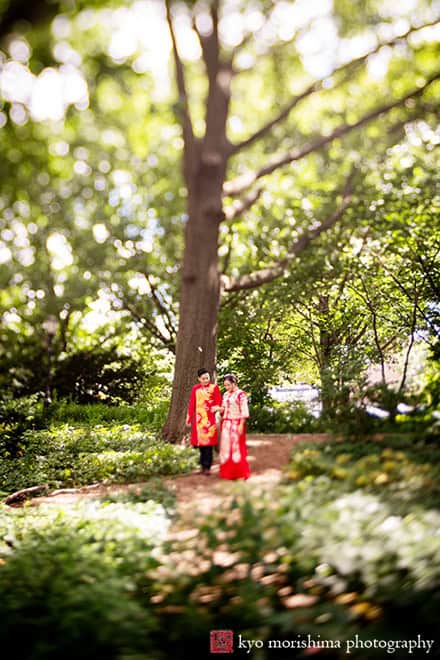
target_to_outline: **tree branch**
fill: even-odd
[[[197,18],[194,16],[193,24],[193,28],[197,35],[202,51],[204,61],[206,66],[208,77],[211,80],[215,80],[219,66],[219,50],[218,27],[218,0],[216,0],[211,6],[212,31],[206,35],[202,35],[197,25]]]
[[[324,77],[315,81],[300,94],[292,98],[285,106],[278,115],[264,125],[256,132],[244,140],[231,146],[231,156],[249,146],[263,137],[271,131],[273,127],[285,120],[298,103],[312,94],[322,89],[323,83],[331,77],[342,72],[349,71],[356,68],[373,55],[380,51],[382,48],[394,45],[398,42],[405,39],[413,33],[422,29],[436,25],[439,22],[437,18],[435,21],[419,26],[413,26],[404,33],[396,36],[389,40],[384,42],[380,42],[377,46],[363,55],[356,58],[335,68],[331,73]]]
[[[426,264],[422,257],[420,252],[416,254],[416,259],[420,265],[425,278],[429,283],[433,293],[439,300],[440,298],[440,290],[432,276],[432,267],[437,263],[437,259],[440,252],[440,247],[434,255],[431,260],[431,268],[426,266]]]
[[[310,308],[307,308],[309,318],[312,343],[315,355],[316,362],[319,370],[323,367],[323,361],[322,354],[315,336],[315,332],[314,323],[312,317],[312,313]]]
[[[233,236],[231,232],[229,232],[226,237],[224,243],[227,247],[227,251],[225,255],[224,256],[223,262],[221,266],[221,272],[225,272],[228,270],[232,254]]]
[[[231,146],[230,155],[233,155],[254,143],[270,132],[272,128],[286,119],[295,106],[302,100],[321,88],[323,81],[318,81],[309,86],[306,90],[299,95],[293,98],[283,109],[278,115],[264,125],[256,132],[244,140]]]
[[[257,180],[270,174],[283,166],[299,160],[310,154],[319,150],[326,145],[354,130],[359,128],[395,108],[405,104],[408,100],[419,96],[434,82],[440,78],[440,72],[437,72],[427,80],[423,86],[410,92],[400,99],[384,105],[368,113],[352,124],[344,124],[336,128],[333,132],[299,148],[295,148],[289,151],[283,156],[274,159],[255,173],[250,172],[243,175],[232,181],[225,183],[224,188],[225,195],[235,196],[247,188]]]
[[[263,191],[263,187],[259,187],[252,191],[246,196],[240,199],[235,201],[232,206],[225,210],[225,219],[228,221],[232,221],[244,213],[252,207],[255,202],[259,199]]]
[[[230,149],[230,144],[226,136],[226,125],[231,95],[231,83],[233,75],[232,60],[222,61],[220,57],[220,45],[218,31],[218,24],[219,20],[218,11],[219,0],[213,0],[210,10],[212,25],[211,31],[203,35],[197,25],[197,15],[193,21],[193,28],[196,33],[200,43],[209,84],[206,102],[206,111],[205,120],[206,128],[202,146],[201,158],[204,164],[215,167],[224,166]]]
[[[222,298],[220,305],[221,309],[228,308],[235,308],[240,301],[245,299],[247,294],[245,291],[241,290],[234,292],[227,296]]]
[[[349,343],[354,346],[356,346],[359,342],[359,341],[366,332],[368,329],[368,323],[365,323],[361,328],[358,333],[351,338],[351,341],[349,337]]]
[[[155,337],[167,348],[175,355],[175,343],[172,337],[168,338],[159,330],[155,323],[138,312],[134,306],[125,298],[122,298],[125,307],[131,314],[135,320],[142,326],[147,329],[149,333]]]
[[[352,200],[352,188],[355,169],[353,169],[346,181],[345,187],[342,196],[342,202],[333,214],[332,214],[315,229],[300,236],[285,257],[270,267],[247,274],[240,277],[231,279],[224,276],[224,291],[229,292],[255,288],[272,281],[282,275],[291,261],[307,248],[311,242],[315,239],[322,233],[329,230],[342,216]]]
[[[258,54],[258,58],[271,56],[272,57],[277,57],[278,53],[293,44],[299,37],[307,32],[313,24],[315,19],[312,18],[294,32],[293,34],[289,39],[276,42],[263,52]],[[232,51],[232,57],[235,58],[252,39],[256,39],[258,36],[264,29],[272,15],[268,14],[265,22],[254,32],[247,33],[243,39]],[[234,75],[246,73],[251,69],[245,69],[241,70],[234,69]]]
[[[313,321],[310,315],[311,314],[309,306],[305,306],[306,311],[302,310],[300,305],[298,304],[293,304],[293,308],[294,312],[298,314],[308,322],[315,326],[319,329],[320,325],[317,321]],[[290,324],[289,327],[292,327],[292,324]]]
[[[365,293],[364,301],[366,305],[372,316],[374,339],[379,356],[380,360],[382,382],[385,386],[386,382],[385,361],[384,349],[381,345],[380,340],[377,322],[377,312],[369,296],[368,289],[362,276],[361,275],[360,280]],[[362,296],[358,291],[358,295]]]
[[[396,122],[388,127],[387,130],[388,135],[393,135],[402,131],[403,128],[409,123],[415,121],[421,117],[429,114],[433,114],[437,117],[440,116],[440,109],[438,105],[433,103],[419,102],[416,106],[413,112],[411,112],[407,117]]]
[[[167,22],[171,38],[175,68],[177,86],[179,98],[179,107],[181,114],[181,120],[184,142],[184,151],[185,155],[184,160],[186,176],[188,182],[194,166],[194,162],[195,138],[189,109],[188,96],[186,87],[184,67],[178,51],[176,35],[174,29],[170,5],[170,0],[165,0]]]
[[[381,258],[376,255],[376,257],[383,268],[397,286],[403,293],[410,302],[413,302],[413,298],[405,286],[401,282],[399,278],[389,269]],[[434,333],[435,337],[439,333],[436,327],[429,318],[424,311],[416,301],[417,309],[420,315]]]
[[[147,273],[143,273],[145,277],[150,288],[151,293],[153,301],[160,314],[163,316],[165,325],[167,330],[171,337],[175,337],[177,333],[176,329],[171,318],[169,310],[165,305],[160,294],[154,284],[152,283],[150,275]]]
[[[33,496],[42,492],[47,492],[49,488],[49,484],[45,484],[41,485],[38,485],[22,489],[18,491],[12,493],[5,498],[1,503],[11,506],[15,506],[21,504],[25,500]]]

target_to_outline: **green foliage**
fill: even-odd
[[[342,640],[342,647],[329,655],[337,660],[346,657],[345,640],[359,636],[359,640],[435,638],[438,615],[440,577],[438,524],[440,514],[432,507],[438,505],[438,449],[398,436],[375,442],[304,443],[295,449],[283,483],[272,492],[243,484],[232,484],[230,505],[205,516],[190,533],[166,535],[169,524],[160,504],[134,502],[129,494],[117,501],[89,502],[62,512],[53,507],[0,512],[0,588],[5,595],[0,601],[0,644],[11,631],[17,631],[16,656],[24,659],[32,647],[36,660],[59,657],[59,651],[73,658],[81,644],[86,645],[85,657],[102,656],[116,658],[129,656],[145,660],[185,659],[188,650],[207,654],[210,630],[229,629],[246,638],[265,642],[257,657],[269,660],[276,653],[268,648],[268,640],[295,640],[309,634],[314,639]],[[352,650],[353,658],[364,659],[364,651]],[[301,657],[299,652],[289,650],[289,657]]]
[[[274,310],[272,297],[265,292],[254,292],[237,300],[230,300],[220,311],[218,348],[219,362],[218,367],[220,380],[225,373],[237,373],[240,386],[250,395],[255,406],[263,406],[269,398],[268,391],[270,386],[288,371],[281,318]]]
[[[392,431],[396,427],[387,419],[383,419],[367,412],[364,401],[359,402],[355,400],[343,400],[338,391],[335,397],[337,404],[336,411],[329,410],[320,417],[320,425],[323,430],[330,433],[344,436],[355,437],[372,434],[376,432],[381,432]],[[364,393],[362,391],[359,395],[363,397]]]
[[[75,424],[94,427],[99,424],[123,423],[144,425],[151,432],[159,432],[163,425],[168,410],[169,402],[165,397],[169,394],[161,382],[156,384],[157,389],[148,388],[149,400],[142,404],[129,405],[124,402],[120,405],[111,405],[107,403],[79,404],[66,399],[54,401],[45,411],[41,396],[37,394],[15,399],[6,399],[0,403],[0,426],[1,432],[0,447],[4,457],[15,457],[25,451],[29,437],[29,433],[25,438],[25,431],[43,428],[49,424],[53,426]]]
[[[45,417],[42,403],[37,395],[27,397],[23,397],[15,400],[5,400],[0,403],[0,457],[4,459],[17,457],[23,450],[25,445],[23,435],[27,430],[44,427]]]
[[[250,410],[249,430],[253,432],[264,433],[310,433],[319,431],[323,424],[311,414],[302,402],[295,402],[291,403],[273,401],[271,405],[255,406],[251,405]]]
[[[19,398],[25,396],[30,396],[36,393],[44,391],[44,387],[47,374],[47,363],[43,345],[37,337],[29,337],[26,331],[18,333],[0,325],[0,334],[3,345],[0,349],[0,385],[2,393],[2,398]],[[4,307],[13,303],[10,299],[3,302]],[[0,292],[0,305],[2,296]]]
[[[52,346],[60,393],[88,399],[115,387],[114,396],[133,398],[139,373],[127,370],[124,388],[116,376],[111,355],[105,371],[96,348],[113,336],[123,345],[130,334],[172,351],[178,322],[178,295],[188,197],[178,164],[183,148],[173,84],[169,84],[165,50],[161,59],[159,42],[151,53],[142,39],[135,38],[127,56],[115,57],[112,46],[125,42],[114,0],[66,2],[21,3],[20,12],[51,16],[67,11],[52,25],[34,19],[17,27],[16,37],[25,47],[17,61],[6,39],[2,59],[29,79],[46,68],[75,71],[87,87],[87,102],[69,105],[61,122],[33,120],[25,99],[12,103],[6,94],[1,103],[0,205],[2,209],[0,276],[0,386],[16,395],[41,390],[48,364],[42,322],[53,313],[60,324]],[[314,239],[308,249],[286,265],[284,287],[275,287],[266,295],[226,296],[220,319],[219,369],[235,370],[257,404],[265,402],[268,384],[303,373],[319,378],[318,329],[331,338],[328,371],[330,386],[358,388],[352,369],[378,360],[380,349],[388,355],[401,348],[412,330],[411,304],[417,299],[416,330],[433,330],[432,312],[438,299],[437,234],[434,230],[438,196],[435,141],[437,87],[433,85],[423,96],[298,160],[293,168],[278,169],[265,182],[265,191],[251,209],[221,226],[219,250],[222,271],[235,277],[282,263],[295,243],[334,214],[352,164],[357,168],[350,207],[335,228]],[[358,52],[359,39],[367,44],[399,31],[399,20],[414,26],[433,19],[424,0],[409,10],[375,2],[337,2],[324,10],[315,2],[306,24],[297,27],[306,42],[319,40],[323,20],[336,29],[319,58],[329,80],[298,102],[284,121],[229,160],[228,176],[264,169],[269,153],[277,157],[308,144],[413,88],[437,71],[438,47],[429,29],[379,52],[380,67],[374,57],[330,76],[341,52]],[[266,0],[255,10],[245,1],[232,10],[242,16],[237,25],[267,21],[267,29],[245,37],[235,67],[244,74],[234,78],[227,138],[236,143],[259,129],[314,81],[314,57],[303,51],[302,38],[280,32],[284,11],[291,22],[289,6]],[[207,82],[200,57],[190,63],[184,58],[195,135],[203,133]],[[198,4],[179,3],[188,25]],[[318,313],[317,302],[323,294],[329,295],[329,314]],[[373,340],[373,315],[377,319],[379,348]],[[359,338],[356,323],[361,318],[368,327]],[[163,16],[157,18],[157,35],[166,30]],[[84,359],[91,345],[97,354],[95,362]],[[142,8],[135,3],[124,8],[128,16]],[[236,200],[226,197],[224,209],[233,211]],[[225,4],[225,20],[236,19]]]
[[[149,637],[154,621],[143,604],[145,596],[141,588],[146,571],[157,563],[149,553],[166,532],[169,523],[162,507],[151,501],[143,504],[89,503],[70,508],[68,514],[51,507],[11,514],[4,510],[0,513],[1,545],[0,590],[2,594],[0,609],[0,643],[4,644],[13,637],[16,656],[20,658],[54,658],[97,657],[120,658],[122,653],[134,651],[147,653],[149,646]]]
[[[131,356],[122,355],[114,348],[105,350],[95,347],[93,351],[88,350],[73,352],[65,356],[63,360],[58,362],[53,379],[53,386],[59,398],[70,398],[74,401],[81,404],[92,403],[104,398],[109,403],[117,403],[123,401],[131,404],[137,397],[147,376],[143,371],[144,366],[141,361]]]
[[[164,634],[158,637],[157,643],[165,658],[178,640],[185,640],[196,648],[203,648],[211,630],[221,625],[252,639],[295,639],[298,634],[320,635],[322,639],[346,639],[358,634],[362,639],[377,638],[392,639],[422,634],[435,639],[437,596],[439,576],[437,527],[438,515],[435,511],[422,512],[415,518],[393,516],[393,509],[378,498],[358,491],[347,494],[323,476],[314,483],[304,482],[292,488],[252,500],[246,494],[239,495],[229,511],[220,511],[208,519],[191,541],[166,545],[165,567],[157,571],[157,611]],[[197,611],[197,626],[187,626]],[[261,658],[270,658],[270,651],[262,651]],[[332,657],[344,657],[344,650]]]
[[[169,402],[153,396],[151,401],[134,405],[110,405],[103,403],[97,403],[81,405],[67,400],[56,401],[50,408],[50,420],[53,425],[61,424],[86,425],[94,426],[98,424],[107,424],[112,423],[141,424],[153,432],[158,432],[163,425]]]
[[[66,425],[45,431],[24,433],[24,446],[19,457],[0,463],[0,490],[8,492],[38,484],[47,484],[51,487],[78,486],[99,482],[118,483],[143,481],[157,475],[170,475],[192,470],[196,465],[196,456],[190,449],[174,445],[155,439],[147,429],[139,424],[116,424],[106,427],[102,425],[82,428]]]
[[[359,439],[348,441],[339,441],[322,447],[307,443],[301,444],[293,454],[287,473],[287,478],[293,481],[311,480],[322,475],[334,482],[339,483],[343,489],[350,491],[360,488],[376,495],[386,494],[387,499],[392,501],[395,512],[403,513],[408,510],[408,504],[418,505],[435,508],[440,506],[440,471],[438,463],[438,447],[417,439],[417,435],[397,435],[385,434],[374,440]]]
[[[425,391],[425,398],[428,405],[434,409],[440,410],[440,340],[437,340],[432,347],[430,367],[429,366],[427,377],[427,383]]]
[[[132,10],[125,2],[123,19],[112,11],[118,0],[19,3],[23,12],[67,11],[55,24],[25,22],[2,50],[0,194],[0,386],[5,398],[42,391],[52,369],[58,391],[84,402],[103,395],[120,402],[139,398],[143,407],[80,407],[62,402],[52,408],[53,422],[64,420],[65,427],[39,431],[41,406],[32,401],[7,402],[2,420],[0,488],[10,490],[42,482],[55,486],[147,479],[154,475],[179,473],[195,465],[195,453],[157,442],[149,434],[161,424],[169,387],[155,375],[145,383],[138,358],[147,356],[145,372],[161,358],[156,346],[172,351],[178,322],[178,299],[188,195],[179,165],[183,149],[174,85],[169,84],[166,56],[152,61],[142,38],[123,58],[114,54]],[[399,638],[420,632],[435,636],[439,605],[439,513],[425,508],[438,503],[437,445],[395,441],[374,445],[364,442],[298,450],[283,486],[266,495],[238,486],[232,507],[220,508],[188,538],[153,548],[156,531],[141,533],[152,504],[117,502],[91,505],[89,519],[71,514],[7,511],[1,516],[0,643],[14,642],[14,657],[37,660],[80,657],[156,660],[206,654],[210,629],[232,628],[259,639],[291,639],[304,631],[342,639],[356,632],[365,637]],[[255,426],[276,432],[317,428],[299,407],[264,408],[269,386],[282,379],[320,380],[327,409],[324,424],[349,431],[370,430],[376,425],[355,404],[365,394],[367,366],[388,360],[406,348],[410,337],[431,341],[438,331],[439,276],[438,249],[437,83],[422,95],[335,140],[264,179],[264,192],[248,211],[221,225],[219,251],[222,272],[233,277],[273,268],[280,273],[279,283],[251,294],[226,297],[220,316],[219,368],[236,371],[252,399]],[[362,2],[309,3],[311,11],[294,36],[283,16],[289,2],[224,3],[224,24],[242,14],[236,24],[269,23],[246,37],[237,52],[227,138],[236,143],[262,128],[296,96],[293,112],[228,162],[228,177],[266,169],[269,160],[305,148],[417,87],[438,71],[439,49],[429,29],[386,48],[352,68],[331,73],[340,53],[360,53],[360,46],[433,18],[428,0],[416,3]],[[5,91],[11,64],[27,83],[47,67],[77,73],[87,86],[87,100],[68,106],[60,121],[33,121],[25,96],[11,103]],[[183,59],[196,138],[203,137],[206,83],[201,59]],[[350,207],[332,230],[317,236],[296,260],[290,253],[336,212],[352,165],[355,170]],[[428,408],[408,421],[396,417],[396,425],[419,421],[438,432],[438,350],[425,394]],[[180,25],[191,25],[191,13],[204,3],[180,3]],[[53,314],[59,324],[52,342],[44,332],[42,323]],[[396,407],[388,387],[382,386],[380,403]],[[224,210],[234,212],[242,201],[226,197]],[[314,85],[314,63],[325,80]],[[323,41],[318,57],[306,49]],[[124,355],[130,368],[123,374],[119,366]],[[160,52],[159,22],[154,53]],[[72,425],[72,416],[92,428]],[[12,4],[2,0],[0,15]]]
[[[395,416],[398,404],[402,402],[402,393],[395,390],[384,383],[379,383],[366,389],[366,395],[371,402],[389,413],[390,415]]]
[[[362,639],[393,639],[410,638],[420,634],[435,640],[440,573],[437,511],[424,509],[439,502],[432,478],[438,452],[429,455],[400,439],[405,451],[395,450],[378,442],[378,450],[388,464],[384,469],[402,470],[401,477],[393,481],[381,480],[374,484],[375,493],[354,482],[363,468],[368,473],[368,461],[373,443],[350,443],[354,451],[365,452],[364,465],[345,452],[340,454],[340,445],[306,445],[294,452],[293,465],[305,466],[303,475],[295,485],[286,484],[275,493],[250,492],[240,488],[229,510],[219,510],[203,523],[199,532],[191,540],[167,546],[167,569],[157,573],[161,592],[154,601],[159,603],[162,628],[168,632],[160,638],[160,648],[169,653],[175,641],[184,639],[201,648],[209,633],[221,620],[225,628],[239,631],[249,639],[295,639],[297,634],[321,635],[321,639],[348,639],[356,634]],[[197,606],[198,626],[189,633],[187,623]],[[342,480],[334,470],[353,470],[353,480]],[[419,461],[431,460],[430,472]],[[260,651],[262,659],[272,657],[269,651]],[[331,657],[346,657],[344,649]],[[354,657],[365,657],[358,651]]]
[[[160,478],[156,477],[148,480],[148,482],[140,486],[132,487],[128,490],[107,495],[99,499],[103,503],[107,502],[126,503],[134,503],[152,501],[156,502],[162,505],[169,516],[175,515],[176,497],[175,491],[166,486]]]

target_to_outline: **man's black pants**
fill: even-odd
[[[200,463],[201,467],[206,469],[210,469],[213,461],[213,446],[200,446]]]

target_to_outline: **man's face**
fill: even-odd
[[[210,375],[207,373],[205,373],[198,377],[198,379],[199,381],[202,386],[207,386],[210,382]]]

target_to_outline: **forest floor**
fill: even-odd
[[[247,438],[248,458],[252,476],[246,482],[251,491],[270,488],[280,481],[283,470],[288,463],[294,446],[302,441],[324,441],[329,439],[328,434],[249,434]],[[165,477],[164,482],[176,495],[178,516],[181,520],[179,527],[196,513],[203,515],[224,504],[236,491],[235,482],[219,479],[218,453],[214,453],[214,462],[209,476],[197,473],[198,471],[172,477]],[[113,484],[109,485],[97,484],[80,488],[73,488],[56,490],[46,496],[34,497],[29,503],[33,506],[44,503],[59,504],[69,504],[85,498],[96,498],[123,493],[129,490],[141,490],[145,483],[134,484]]]

